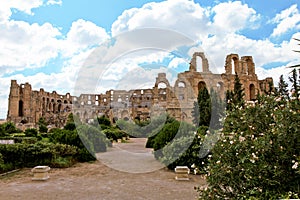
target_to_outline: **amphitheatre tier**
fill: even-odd
[[[73,112],[81,121],[88,122],[99,116],[105,115],[113,122],[119,119],[130,120],[134,119],[145,120],[149,119],[153,116],[165,112],[178,120],[192,122],[192,116],[193,104],[197,97],[200,88],[205,87],[216,90],[223,99],[227,90],[233,90],[234,84],[235,74],[237,74],[243,86],[245,93],[245,100],[255,100],[258,93],[262,94],[270,90],[269,86],[273,84],[273,78],[267,78],[260,81],[255,72],[255,65],[252,56],[243,56],[240,58],[238,54],[233,54],[227,55],[225,62],[225,73],[219,74],[212,73],[209,69],[209,64],[203,52],[195,52],[190,63],[189,70],[178,74],[174,86],[170,85],[165,73],[159,73],[156,78],[153,88],[145,89],[133,89],[128,91],[122,90],[109,90],[102,94],[82,94],[79,96],[73,96],[69,93],[64,95],[58,94],[55,90],[52,93],[44,91],[43,87],[39,91],[33,90],[29,83],[22,84],[18,84],[16,80],[11,80],[7,120],[15,123],[19,128],[23,129],[36,126],[36,124],[40,118],[44,118],[52,127],[62,127],[65,123],[69,114]],[[198,68],[196,60],[198,56],[202,59],[201,71],[197,71]]]

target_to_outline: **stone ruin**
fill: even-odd
[[[234,85],[235,73],[237,73],[243,86],[245,94],[245,100],[250,101],[255,100],[258,93],[262,94],[270,90],[270,85],[273,84],[273,78],[267,78],[259,81],[255,71],[255,66],[252,56],[244,56],[240,58],[237,54],[231,54],[226,57],[225,68],[225,73],[219,74],[213,74],[209,69],[209,63],[203,52],[195,52],[191,60],[189,70],[178,74],[175,84],[171,86],[167,78],[165,73],[159,73],[157,77],[153,88],[145,89],[134,89],[129,91],[121,90],[110,90],[103,94],[82,94],[79,96],[73,96],[68,93],[64,95],[58,94],[54,90],[52,93],[46,92],[42,88],[38,91],[34,91],[29,83],[19,85],[16,80],[11,80],[7,120],[13,122],[19,127],[25,128],[30,127],[35,127],[38,120],[42,117],[53,127],[62,127],[66,122],[68,115],[72,112],[82,121],[89,122],[97,117],[105,115],[113,122],[119,119],[130,120],[146,120],[155,115],[165,112],[178,120],[186,121],[191,123],[193,119],[191,113],[193,109],[193,103],[197,100],[198,92],[201,87],[214,88],[224,99],[226,90],[233,90]],[[197,66],[197,60],[198,56],[202,61],[201,66]]]

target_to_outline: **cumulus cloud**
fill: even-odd
[[[168,29],[184,33],[193,39],[198,38],[198,34],[207,33],[207,26],[209,19],[206,15],[208,11],[192,1],[182,0],[169,0],[161,2],[157,3],[153,2],[146,4],[140,8],[134,8],[124,11],[113,24],[111,29],[112,37],[123,32],[131,30],[138,28],[146,28],[151,27],[158,28],[162,27]],[[195,23],[198,26],[194,26]]]
[[[104,28],[100,27],[93,23],[92,22],[81,19],[78,20],[74,22],[73,22],[71,27],[68,33],[67,34],[66,39],[62,41],[62,51],[65,56],[69,57],[79,52],[90,48],[96,45],[99,45],[110,37]]]
[[[41,25],[35,23],[31,25],[25,22],[19,21],[10,21],[5,23],[0,24],[0,42],[2,47],[0,50],[1,59],[0,60],[0,68],[5,68],[4,73],[8,73],[17,70],[22,70],[26,68],[33,68],[40,67],[46,64],[49,59],[54,58],[58,55],[58,42],[56,37],[61,35],[58,29],[54,27],[48,23]]]
[[[300,14],[296,4],[293,5],[287,9],[282,11],[278,14],[276,15],[274,19],[271,20],[271,22],[277,24],[277,26],[273,31],[271,35],[273,37],[279,36],[283,34],[292,29],[297,30],[299,30],[300,28]]]
[[[221,3],[217,5],[211,9],[213,15],[213,21],[211,25],[215,28],[216,28],[223,32],[235,32],[241,30],[245,28],[249,28],[252,29],[257,28],[257,23],[260,17],[253,8],[249,8],[247,4],[243,4],[239,1],[230,2],[232,1],[229,2]]]
[[[27,1],[21,0],[12,0],[8,1],[1,1],[0,14],[0,22],[8,20],[11,15],[12,14],[11,9],[16,9],[27,14],[32,15],[33,15],[32,9],[35,8],[37,8],[43,5],[43,0],[25,0]]]

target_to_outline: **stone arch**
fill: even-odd
[[[229,54],[231,55],[227,55],[226,59],[225,68],[226,74],[232,74],[239,73],[239,56],[236,54]]]
[[[164,83],[166,86],[166,88],[170,87],[169,81],[168,81],[166,77],[166,73],[159,73],[157,79],[156,77],[155,87],[159,88],[158,87],[158,86],[160,83]]]
[[[52,105],[51,101],[48,105],[48,111],[51,112],[52,110]]]
[[[255,100],[256,99],[255,90],[255,85],[254,84],[250,84],[249,88],[250,100]]]
[[[198,84],[198,91],[202,89],[207,87],[205,82],[204,81],[200,81]]]
[[[63,106],[59,103],[57,108],[58,112],[61,112],[61,106]]]
[[[195,52],[193,55],[193,56],[190,63],[190,71],[197,71],[197,58],[200,57],[202,62],[201,61],[202,65],[202,71],[200,72],[209,72],[209,66],[207,58],[205,56],[204,52]]]
[[[123,118],[128,117],[129,114],[127,110],[123,110],[121,113],[121,118],[125,119]]]
[[[167,88],[167,84],[164,82],[159,82],[157,87],[159,88],[157,89],[163,89]]]
[[[24,115],[24,107],[23,109],[24,105],[23,107],[23,102],[21,99],[19,102],[19,110],[18,111],[19,117],[23,117]]]
[[[87,123],[88,119],[88,114],[86,110],[83,115],[83,118]]]
[[[53,113],[56,113],[56,104],[54,102],[53,107]]]
[[[187,119],[187,115],[184,111],[181,115],[181,120],[183,121]]]
[[[185,88],[186,86],[185,82],[183,81],[179,81],[177,85],[179,88]]]

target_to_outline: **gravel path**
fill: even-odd
[[[50,179],[46,181],[32,181],[31,169],[23,169],[20,171],[0,178],[0,200],[13,200],[17,199],[24,200],[72,199],[73,200],[82,199],[104,199],[111,200],[118,199],[131,200],[137,199],[172,200],[177,199],[181,200],[197,199],[197,193],[194,189],[195,186],[205,185],[205,181],[200,176],[190,175],[190,181],[176,181],[174,172],[162,167],[152,156],[151,150],[143,148],[145,140],[139,139],[134,139],[127,143],[123,143],[115,144],[108,152],[96,155],[101,160],[91,163],[79,163],[72,167],[65,169],[51,169],[50,174]],[[124,169],[121,172],[118,168]],[[123,167],[118,167],[119,163]],[[141,162],[137,162],[139,158]]]

